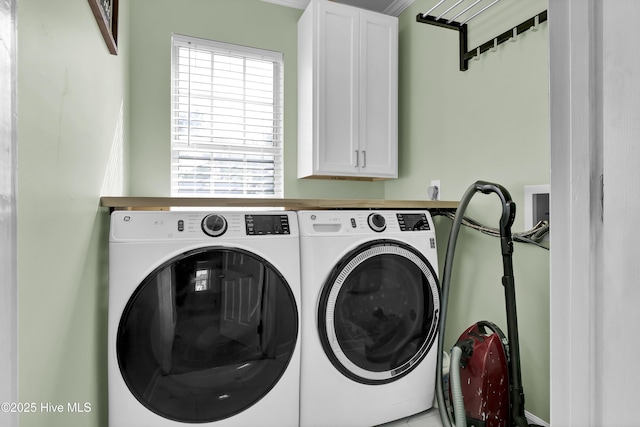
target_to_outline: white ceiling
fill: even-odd
[[[379,12],[394,16],[398,16],[410,5],[415,1],[413,0],[332,0],[336,2]],[[301,9],[305,9],[310,0],[262,0],[268,2]]]

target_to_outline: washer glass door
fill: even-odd
[[[243,411],[257,402],[273,388],[285,371],[294,351],[298,334],[298,314],[294,297],[284,277],[266,260],[244,250],[215,247],[188,252],[169,261],[152,272],[139,286],[128,302],[121,318],[117,336],[117,356],[122,376],[133,395],[146,407],[161,416],[176,421],[198,423],[222,420]]]
[[[335,367],[346,376],[358,382],[369,384],[381,384],[393,381],[407,374],[420,363],[436,339],[439,301],[439,291],[436,275],[431,265],[422,254],[412,247],[400,242],[385,240],[378,240],[360,246],[342,259],[330,275],[323,288],[318,311],[319,333],[325,352]]]

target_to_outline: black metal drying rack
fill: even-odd
[[[468,50],[468,28],[467,23],[470,19],[462,23],[454,20],[448,20],[442,16],[438,17],[427,14],[418,14],[416,18],[417,22],[433,25],[449,29],[455,30],[459,31],[460,71],[465,71],[469,69],[469,61],[472,59],[489,50],[498,48],[497,46],[511,39],[515,40],[517,36],[530,29],[537,30],[539,25],[549,19],[546,10],[508,30],[488,41],[472,49]]]

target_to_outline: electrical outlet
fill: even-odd
[[[431,180],[430,185],[428,188],[428,195],[430,200],[441,200],[441,181],[439,180]]]

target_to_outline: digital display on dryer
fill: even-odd
[[[289,224],[287,215],[245,215],[245,222],[247,235],[277,235],[290,234]]]
[[[425,214],[421,213],[422,214],[397,214],[398,221],[401,231],[411,231],[430,230],[430,226]]]

